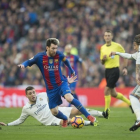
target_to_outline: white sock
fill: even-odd
[[[136,116],[137,120],[140,120],[140,103],[138,99],[132,95],[129,95],[130,100],[131,104],[132,107]]]
[[[99,117],[103,117],[102,112],[100,111],[88,109],[87,110],[92,116]]]
[[[90,125],[91,122],[89,121],[84,120],[84,126],[86,126]]]

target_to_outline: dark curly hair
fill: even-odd
[[[140,34],[139,34],[137,35],[136,35],[133,41],[136,42],[137,45],[140,45]]]
[[[52,45],[50,44],[58,45],[59,44],[59,40],[55,38],[49,38],[48,40],[47,38],[46,45],[46,46],[50,47]]]

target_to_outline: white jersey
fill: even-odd
[[[23,107],[22,112],[20,118],[10,123],[8,123],[8,126],[13,125],[18,125],[24,122],[28,116],[31,116],[38,120],[39,122],[45,125],[60,125],[60,122],[61,120],[52,115],[51,111],[50,111],[47,99],[47,94],[46,92],[42,92],[37,95],[36,103],[33,105],[32,105],[29,103],[28,103]],[[58,109],[63,113],[69,118],[72,108],[73,107],[59,107]]]
[[[116,54],[117,54],[124,58],[131,59],[135,59],[136,60],[136,64],[140,64],[140,52],[137,52],[133,54],[125,53],[116,52]]]
[[[131,57],[136,60],[136,64],[140,64],[140,52],[135,52],[137,53],[131,54]]]
[[[117,52],[115,53],[125,58],[130,59],[135,59],[136,61],[136,65],[139,64],[140,64],[140,52],[137,52],[133,54],[123,53]],[[134,93],[138,96],[140,97],[140,86],[138,85],[137,85],[132,92],[133,93]]]

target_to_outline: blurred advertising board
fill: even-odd
[[[28,103],[28,99],[26,98],[24,89],[20,88],[0,88],[0,107],[21,107],[26,104],[27,101]],[[104,89],[96,88],[77,88],[76,91],[77,94],[79,99],[84,106],[99,106],[103,107],[104,105]],[[123,93],[128,99],[129,97],[129,95],[133,89],[132,87],[129,87],[125,88],[118,88],[116,89],[117,91]],[[114,98],[112,98],[111,101],[111,106],[122,107],[124,107],[128,105],[126,104],[121,101]],[[45,92],[46,91],[45,88],[36,88],[36,90],[37,94],[41,92]],[[67,106],[68,104],[66,100],[62,98],[63,102],[62,106]]]

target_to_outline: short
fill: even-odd
[[[57,106],[61,105],[62,103],[61,95],[62,96],[64,96],[66,94],[71,93],[71,91],[67,82],[62,82],[62,84],[58,87],[54,89],[51,90],[47,90],[47,94],[48,98],[49,106],[50,109],[55,108]]]
[[[70,84],[70,89],[73,91],[75,91],[77,83],[78,82],[74,82]]]
[[[67,116],[67,118],[69,118],[71,113],[72,107],[58,107],[58,110],[62,112],[63,114]],[[60,123],[61,119],[59,119],[54,116],[53,116],[51,120],[50,119],[51,125],[55,126],[60,125]]]
[[[138,85],[137,85],[132,92],[133,93],[139,97],[140,97],[140,86]]]
[[[118,67],[115,68],[105,69],[105,76],[107,83],[107,87],[112,88],[116,87],[116,82],[117,82],[119,78],[120,72]]]

